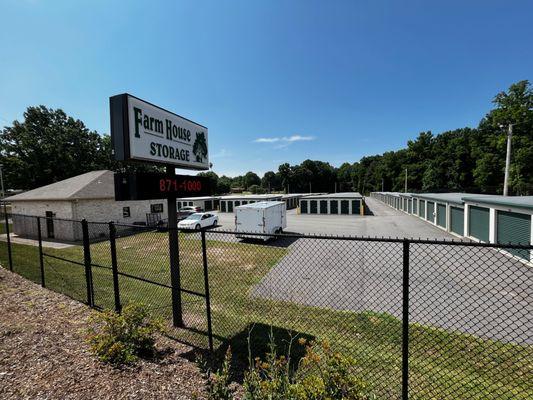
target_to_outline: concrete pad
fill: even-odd
[[[13,243],[34,246],[38,246],[39,244],[38,240],[20,237],[14,234],[10,234],[10,239],[11,243]],[[61,249],[70,248],[76,245],[57,242],[42,241],[42,247],[45,248]],[[0,234],[0,241],[7,242],[7,234]]]

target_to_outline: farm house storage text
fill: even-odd
[[[111,129],[116,160],[138,160],[172,165],[182,168],[200,170],[209,170],[208,143],[208,128],[142,100],[128,94],[121,94],[110,98]]]

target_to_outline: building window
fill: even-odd
[[[123,218],[127,218],[131,217],[130,207],[123,207]]]
[[[151,213],[163,213],[163,204],[161,203],[157,203],[159,204],[151,204],[150,209],[151,209]]]

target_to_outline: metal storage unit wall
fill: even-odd
[[[446,229],[446,209],[447,209],[446,205],[437,203],[437,212],[436,221],[437,225]]]
[[[300,200],[300,213],[305,214],[309,213],[314,214],[342,214],[346,215],[351,214],[360,214],[361,207],[363,200],[362,196],[358,193],[352,192],[344,192],[340,193],[308,195]]]
[[[489,242],[490,222],[490,213],[488,208],[481,207],[477,206],[469,206],[469,224],[468,231],[470,236],[484,242]]]
[[[300,199],[304,196],[306,196],[304,194],[294,193],[292,194],[288,194],[282,195],[281,200],[285,202],[286,204],[286,209],[289,210],[298,207]]]
[[[459,207],[451,206],[450,209],[450,229],[452,232],[462,236],[464,235],[464,209]]]
[[[219,198],[220,212],[233,212],[234,207],[240,206],[242,204],[248,204],[263,201],[281,201],[282,195],[276,195],[268,194],[260,195],[262,194],[254,195],[248,194],[250,195],[234,195],[222,196]]]
[[[341,214],[349,214],[350,204],[349,205],[349,200],[341,200],[340,203],[340,210]]]
[[[431,222],[434,222],[434,214],[435,208],[434,210],[435,204],[435,203],[431,201],[427,201],[427,212],[426,219]]]
[[[352,214],[360,214],[361,201],[359,200],[352,200]]]
[[[338,201],[336,200],[330,200],[330,214],[338,214]]]
[[[514,212],[498,210],[497,213],[497,222],[496,239],[498,243],[514,243],[527,244],[531,243],[531,215]],[[530,250],[516,249],[507,249],[505,250],[519,257],[528,261],[531,259]]]
[[[318,210],[317,200],[311,200],[309,201],[310,205],[310,213],[312,214],[316,214]]]
[[[425,201],[423,200],[419,200],[419,213],[418,215],[423,218],[425,218]]]

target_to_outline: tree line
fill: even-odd
[[[374,191],[404,191],[406,174],[408,192],[458,191],[501,194],[504,178],[507,132],[511,123],[513,134],[509,187],[510,193],[520,195],[533,194],[533,89],[529,81],[523,80],[510,86],[508,90],[498,93],[493,100],[494,107],[481,120],[477,128],[460,128],[435,135],[429,131],[420,133],[416,139],[408,141],[406,148],[365,157],[354,163],[346,162],[337,168],[326,162],[308,159],[297,165],[281,164],[276,171],[268,171],[261,177],[252,171],[237,177],[219,176],[211,171],[199,174],[210,177],[218,195],[234,191],[249,191],[253,193],[278,192],[316,192],[357,191],[363,193]],[[64,111],[38,106],[27,108],[22,122],[16,121],[2,129],[0,140],[0,162],[3,166],[5,186],[12,189],[31,189],[93,170],[108,169],[116,171],[135,170],[146,171],[161,170],[146,164],[125,164],[113,160],[110,137],[88,129],[82,121],[68,116]]]
[[[501,194],[503,188],[508,128],[512,124],[512,151],[509,180],[509,193],[519,195],[533,195],[533,89],[529,81],[523,80],[510,86],[508,90],[497,94],[493,100],[494,107],[481,120],[477,128],[460,128],[435,135],[430,131],[420,133],[416,139],[408,141],[406,148],[377,155],[367,156],[354,163],[347,162],[336,168],[326,162],[307,160],[298,165],[281,164],[277,171],[267,171],[261,179],[253,171],[234,178],[224,176],[219,177],[212,172],[203,174],[211,177],[221,193],[233,188],[247,189],[258,192],[273,191],[314,192],[355,191],[367,194],[372,191],[404,191],[407,174],[407,189],[411,192],[465,192]]]

